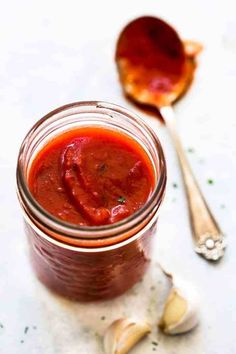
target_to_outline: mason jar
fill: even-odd
[[[128,110],[116,105],[108,103],[91,101],[92,102],[79,102],[66,105],[51,112],[38,121],[27,134],[21,146],[18,159],[17,172],[17,193],[23,213],[26,233],[28,238],[31,262],[37,276],[43,284],[53,291],[69,298],[81,301],[89,301],[110,299],[123,293],[130,288],[142,278],[150,262],[152,246],[153,242],[158,242],[156,235],[156,226],[160,207],[165,193],[166,183],[166,166],[162,148],[158,138],[149,126],[136,115]],[[29,190],[28,181],[29,173],[32,163],[37,155],[47,143],[57,136],[71,129],[76,129],[82,127],[101,127],[118,131],[128,136],[140,144],[147,154],[152,164],[155,178],[155,186],[149,198],[143,207],[130,216],[113,224],[98,226],[80,226],[58,219],[46,211],[35,199]]]

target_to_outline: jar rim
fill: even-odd
[[[83,239],[93,239],[110,237],[111,230],[113,236],[120,231],[121,228],[129,224],[133,221],[132,226],[133,227],[145,219],[141,216],[145,216],[147,209],[153,210],[156,205],[155,201],[160,201],[156,208],[158,209],[161,203],[165,191],[166,183],[166,164],[163,150],[160,142],[153,130],[144,120],[134,113],[118,105],[102,101],[81,101],[64,105],[51,111],[36,122],[26,135],[21,145],[17,161],[16,180],[17,178],[17,191],[18,197],[24,209],[26,204],[29,206],[31,211],[36,212],[34,215],[40,215],[43,217],[38,219],[45,227],[49,227],[48,223],[43,222],[44,219],[50,222],[50,228],[54,231],[59,227],[62,234],[68,237]],[[115,223],[106,225],[96,226],[81,226],[67,222],[55,217],[41,206],[35,199],[29,189],[26,177],[25,177],[22,166],[22,157],[27,147],[27,143],[41,125],[58,114],[74,108],[81,108],[92,107],[102,111],[106,110],[124,115],[133,121],[147,133],[155,143],[158,153],[158,160],[159,164],[157,181],[154,189],[150,197],[144,205],[133,214]],[[109,235],[104,235],[104,233],[109,232]]]

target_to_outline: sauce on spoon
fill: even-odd
[[[176,31],[165,22],[155,17],[142,17],[133,21],[126,26],[120,35],[117,45],[116,54],[116,60],[118,67],[121,82],[127,95],[142,104],[148,104],[156,107],[160,107],[168,105],[177,100],[187,89],[193,78],[195,66],[194,56],[197,46],[194,42],[187,41],[185,46],[179,37]],[[198,44],[198,51],[200,49]]]

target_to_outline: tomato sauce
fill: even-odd
[[[161,145],[149,127],[136,116],[126,110],[109,103],[93,102],[78,102],[59,108],[48,114],[32,128],[25,138],[20,151],[17,170],[17,183],[19,200],[23,210],[32,266],[38,278],[47,288],[60,295],[79,301],[92,301],[110,299],[123,293],[141,280],[150,263],[160,206],[164,197],[166,182],[166,165]],[[102,117],[99,125],[97,116],[90,120],[92,113]]]
[[[175,30],[164,21],[156,17],[145,16],[136,19],[128,24],[121,33],[118,39],[115,58],[118,66],[118,71],[122,85],[127,96],[134,102],[139,104],[139,108],[146,109],[145,105],[156,108],[170,105],[178,99],[185,93],[193,79],[195,68],[195,57],[201,49],[200,45],[191,42],[184,44]]]
[[[61,134],[45,145],[37,155],[33,162],[29,173],[28,182],[31,193],[41,206],[54,216],[64,221],[83,226],[95,226],[113,224],[133,214],[145,204],[154,188],[155,178],[152,164],[147,154],[140,144],[125,134],[104,128],[87,127],[74,129]]]
[[[172,91],[174,84],[179,81],[182,75],[186,59],[183,45],[176,31],[166,23],[160,19],[153,17],[143,17],[135,20],[128,24],[122,32],[118,40],[116,56],[117,59],[122,58],[128,59],[132,66],[138,69],[141,67],[148,68],[149,72],[145,71],[146,76],[141,78],[151,84],[150,90],[159,90],[163,92]]]

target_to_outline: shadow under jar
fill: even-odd
[[[23,211],[26,232],[28,239],[32,264],[39,279],[50,289],[69,298],[81,301],[105,300],[122,294],[142,278],[150,262],[152,244],[155,234],[159,208],[164,196],[166,184],[166,165],[162,149],[159,140],[150,128],[139,117],[125,109],[113,104],[102,102],[79,102],[66,105],[51,112],[36,123],[24,139],[19,153],[17,171],[17,187],[18,197]],[[132,214],[116,222],[98,226],[79,225],[57,218],[40,205],[29,188],[29,179],[31,167],[37,156],[47,144],[66,132],[90,127],[97,129],[101,128],[120,133],[142,149],[150,161],[154,179],[153,189],[144,205]]]

